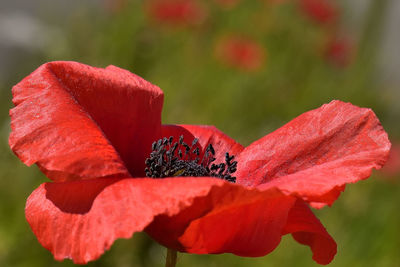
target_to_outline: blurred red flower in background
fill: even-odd
[[[326,44],[326,46],[324,50],[324,55],[328,62],[329,62],[338,67],[345,67],[349,65],[353,60],[355,51],[353,43],[347,38],[345,37],[334,37],[329,40]]]
[[[304,14],[308,16],[308,17],[316,22],[326,24],[331,24],[336,22],[338,17],[338,10],[337,6],[333,2],[333,0],[298,0],[300,8]]]
[[[36,164],[53,181],[40,185],[28,198],[25,211],[27,220],[40,243],[52,253],[57,261],[68,257],[76,263],[85,263],[99,257],[118,238],[130,238],[134,232],[145,231],[161,244],[179,251],[199,254],[210,253],[233,253],[240,256],[263,256],[272,251],[280,242],[282,235],[291,233],[295,241],[310,246],[315,261],[321,264],[329,264],[336,252],[336,244],[308,206],[321,207],[332,204],[344,189],[345,185],[369,177],[373,168],[379,169],[385,162],[391,145],[386,134],[373,111],[336,100],[301,115],[279,129],[245,147],[212,126],[180,125],[161,125],[163,94],[158,87],[127,71],[113,66],[101,69],[73,62],[51,62],[43,65],[12,88],[15,107],[10,111],[12,131],[9,140],[10,147],[25,164]],[[236,184],[210,177],[178,177],[158,179],[144,177],[145,160],[150,153],[152,142],[162,137],[178,137],[182,135],[189,143],[197,137],[202,151],[210,144],[215,147],[217,162],[228,152],[237,156],[238,165]]]
[[[238,68],[242,70],[249,71],[255,71],[260,69],[263,65],[265,61],[265,51],[263,47],[258,43],[251,39],[243,37],[237,36],[230,36],[223,38],[217,43],[216,50],[216,57],[223,63],[230,66]]]
[[[196,25],[201,24],[205,20],[207,13],[205,7],[197,0],[147,0],[146,5],[147,10],[150,17],[157,21],[177,25]]]
[[[391,177],[400,176],[400,143],[395,143],[392,147],[390,151],[389,157],[384,167],[381,171],[386,176]]]

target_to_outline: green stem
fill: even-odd
[[[177,259],[177,251],[176,251],[172,249],[167,248],[167,250],[166,265],[164,266],[169,267],[175,267]]]

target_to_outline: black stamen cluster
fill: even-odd
[[[234,157],[229,155],[229,153],[225,153],[225,163],[216,164],[212,163],[216,160],[215,155],[215,150],[211,144],[208,145],[201,160],[200,159],[200,150],[197,137],[195,138],[190,146],[183,141],[183,136],[180,137],[178,142],[173,142],[173,136],[166,138],[160,139],[152,144],[152,151],[149,158],[147,158],[145,162],[147,166],[145,169],[146,176],[154,178],[175,177],[179,176],[206,177],[208,176],[221,178],[230,182],[236,182],[236,177],[231,176],[237,169],[237,161],[233,161]]]

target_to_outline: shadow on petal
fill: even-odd
[[[54,205],[62,211],[67,213],[84,214],[90,211],[93,203],[97,196],[108,186],[116,182],[122,180],[117,178],[101,178],[103,179],[98,179],[86,181],[80,181],[57,183],[46,183],[45,186],[46,194],[46,198],[51,201]]]
[[[204,197],[196,198],[193,204],[176,215],[171,217],[165,214],[157,216],[154,220],[145,230],[153,239],[166,246],[182,252],[201,254],[210,254],[231,253],[241,256],[254,257],[266,255],[274,249],[280,242],[283,229],[286,223],[288,213],[295,202],[295,198],[283,195],[278,191],[273,189],[266,192],[262,192],[227,183],[220,187],[214,187],[208,195]]]

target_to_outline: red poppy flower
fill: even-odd
[[[347,183],[353,183],[370,175],[372,168],[380,168],[386,159],[390,146],[386,133],[372,111],[339,101],[335,101],[301,115],[281,128],[262,138],[245,148],[214,127],[189,125],[161,125],[163,94],[158,87],[127,71],[113,66],[101,69],[73,62],[51,62],[43,65],[12,88],[15,107],[10,111],[12,132],[9,141],[11,148],[24,163],[30,165],[34,163],[53,181],[42,184],[29,196],[26,206],[26,218],[40,243],[52,253],[57,261],[68,257],[76,263],[85,263],[99,257],[118,238],[130,238],[134,232],[145,231],[163,245],[179,251],[199,254],[227,252],[242,256],[262,256],[272,251],[280,242],[282,235],[291,234],[295,240],[310,247],[316,262],[327,265],[336,254],[336,243],[311,211],[307,203],[320,207],[334,202]],[[213,177],[173,177],[158,179],[144,177],[145,160],[152,147],[151,143],[163,136],[181,137],[190,142],[196,137],[202,150],[210,144],[214,145],[216,162],[224,158],[224,151],[236,155],[238,163],[236,184]]]
[[[265,52],[263,47],[259,44],[251,39],[237,36],[229,36],[221,39],[217,45],[216,50],[216,54],[217,58],[224,63],[230,66],[235,67],[247,71],[255,71],[261,68],[264,63],[265,57]]]
[[[334,4],[332,0],[299,0],[300,2],[300,7],[304,14],[308,16],[308,17],[316,22],[320,23],[327,24],[335,23],[337,19],[338,15],[338,10],[336,6]]]
[[[177,25],[194,25],[201,24],[204,20],[206,16],[206,11],[204,7],[196,0],[149,0],[147,4],[147,9],[149,16],[157,21]]]
[[[338,67],[345,67],[349,65],[353,60],[354,56],[354,47],[352,43],[348,38],[344,37],[333,37],[327,43],[325,48],[324,55],[327,61],[334,65]]]
[[[390,151],[388,159],[385,165],[382,169],[382,173],[388,178],[392,178],[399,177],[400,175],[400,143],[397,143],[393,145],[391,150]]]

